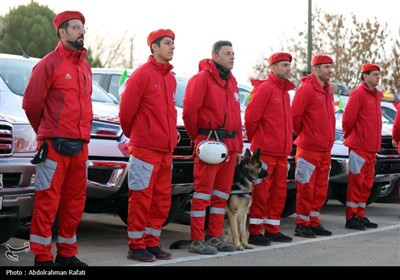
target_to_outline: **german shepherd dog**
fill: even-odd
[[[234,177],[234,181],[227,204],[225,220],[222,238],[225,242],[233,242],[233,243],[237,250],[252,249],[252,245],[248,244],[247,229],[247,218],[250,208],[252,202],[252,198],[251,194],[254,181],[265,178],[268,174],[265,167],[260,159],[260,148],[252,155],[249,149],[246,149],[245,153],[239,165],[236,166]],[[189,248],[191,241],[189,240],[180,240],[170,244],[170,249],[180,249]]]

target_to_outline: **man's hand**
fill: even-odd
[[[236,158],[236,164],[239,165],[241,161],[241,154],[239,153],[237,153]]]
[[[397,148],[398,147],[398,143],[393,139],[392,140],[392,144],[394,148]]]

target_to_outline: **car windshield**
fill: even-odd
[[[16,59],[2,58],[1,61],[0,74],[2,78],[12,92],[18,95],[23,96],[25,90],[33,67],[39,60],[20,59]]]
[[[13,93],[18,95],[23,96],[33,68],[39,60],[37,59],[24,59],[2,58],[1,60],[0,75],[9,88]],[[92,100],[93,102],[110,103],[115,104],[116,102],[110,97],[106,91],[105,91],[95,83],[93,83]]]

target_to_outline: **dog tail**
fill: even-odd
[[[188,249],[191,243],[191,240],[179,240],[171,244],[169,248],[172,249]]]

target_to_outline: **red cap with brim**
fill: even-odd
[[[370,63],[366,63],[361,66],[361,72],[364,73],[364,72],[377,70],[380,71],[380,67],[378,65]]]
[[[53,25],[56,30],[58,30],[58,27],[63,23],[72,19],[77,19],[81,20],[82,24],[85,24],[85,17],[80,12],[76,11],[65,11],[56,15],[53,21]]]
[[[312,66],[313,66],[321,64],[333,64],[333,59],[330,57],[326,55],[316,55],[312,58],[311,65]]]
[[[271,55],[268,60],[268,63],[271,65],[280,61],[287,61],[291,62],[292,61],[292,57],[291,54],[283,52],[279,52]]]
[[[152,43],[158,39],[164,37],[169,37],[175,40],[175,35],[173,31],[169,29],[160,29],[150,33],[147,38],[147,42],[148,46],[151,46]]]

